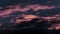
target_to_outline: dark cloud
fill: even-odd
[[[15,5],[20,3],[21,4],[37,4],[48,5],[60,5],[60,0],[0,0],[0,6],[12,5]],[[50,2],[50,3],[49,4],[49,2]]]

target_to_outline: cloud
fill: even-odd
[[[39,18],[39,16],[33,15],[23,15],[23,18],[21,19],[16,18],[15,20],[17,21],[11,21],[17,24],[25,21],[31,21],[32,19]],[[20,17],[19,16],[19,18],[20,18]],[[13,19],[12,18],[12,20],[13,20]]]
[[[33,11],[44,10],[49,9],[53,9],[57,7],[53,6],[50,6],[37,4],[32,4],[30,5],[25,5],[25,7],[20,6],[22,5],[18,5],[12,6],[13,5],[9,6],[7,6],[6,5],[5,10],[1,10],[4,8],[0,8],[0,16],[10,15],[10,14],[18,11],[23,12],[27,12],[27,11],[32,9]],[[9,9],[6,9],[7,8]]]

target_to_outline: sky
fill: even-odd
[[[15,28],[16,27],[16,24],[20,24],[21,22],[24,22],[24,21],[31,21],[32,19],[34,19],[34,18],[40,18],[40,17],[44,19],[46,18],[49,21],[50,19],[54,19],[54,18],[58,20],[60,20],[59,16],[60,17],[60,0],[0,0],[0,26],[3,26],[1,27],[3,29]],[[53,16],[53,18],[51,16]],[[55,15],[55,16],[54,16]],[[58,16],[58,17],[57,16]],[[59,19],[58,19],[59,18]]]
[[[24,4],[38,4],[49,5],[59,5],[60,4],[60,0],[0,0],[1,7],[3,5],[14,5],[19,3]]]

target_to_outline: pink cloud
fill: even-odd
[[[31,4],[33,5],[26,5],[26,6],[22,8],[20,5],[12,6],[7,6],[5,7],[10,9],[3,10],[1,11],[0,9],[1,14],[0,12],[0,16],[8,15],[15,12],[19,11],[22,12],[26,12],[31,9],[34,11],[42,10],[51,9],[55,8],[55,6],[51,6],[43,5],[35,4]]]
[[[15,20],[17,21],[13,21],[13,19],[10,21],[15,23],[17,24],[20,23],[24,21],[30,21],[35,18],[39,18],[39,16],[33,15],[23,15],[23,17],[22,15],[23,19],[18,19],[18,16]]]

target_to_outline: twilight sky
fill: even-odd
[[[0,0],[0,25],[2,29],[6,29],[15,28],[17,23],[18,24],[19,24],[24,21],[30,21],[35,18],[40,18],[42,16],[46,16],[41,18],[45,18],[48,20],[52,18],[47,16],[53,16],[52,20],[54,18],[56,18],[58,20],[60,20],[60,19],[58,19],[60,16],[60,0],[49,0],[51,1],[47,0]],[[55,16],[54,17],[54,15],[55,15]],[[58,16],[58,17],[57,18],[57,16]],[[46,18],[46,17],[47,17],[48,18]]]

